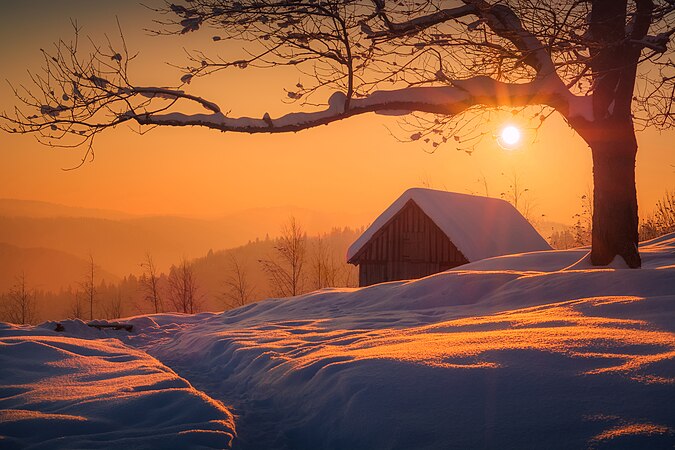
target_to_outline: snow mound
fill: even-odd
[[[66,448],[224,448],[229,446],[235,433],[233,416],[221,403],[194,389],[190,383],[144,352],[128,347],[116,339],[80,339],[63,336],[43,328],[28,329],[4,325],[0,331],[0,448]],[[73,331],[77,330],[78,321],[69,323]],[[79,332],[89,333],[96,330],[80,328]]]

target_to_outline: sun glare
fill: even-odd
[[[505,149],[513,149],[518,146],[521,140],[522,136],[520,129],[517,127],[512,125],[508,125],[503,128],[499,134],[498,141],[501,147]]]

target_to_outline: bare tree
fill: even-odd
[[[104,306],[104,312],[107,319],[117,319],[122,317],[123,304],[122,297],[122,293],[120,287],[117,287],[114,291],[113,295]]]
[[[675,231],[675,190],[670,191],[666,191],[663,198],[657,202],[654,214],[655,221],[663,234]]]
[[[181,258],[179,265],[171,267],[168,279],[169,291],[169,298],[173,305],[176,311],[191,314],[198,312],[200,307],[200,300],[198,296],[198,288],[192,264],[188,262],[186,258]]]
[[[268,274],[271,285],[275,292],[275,295],[284,296],[294,296],[302,293],[304,286],[304,269],[306,254],[306,235],[294,216],[291,216],[287,224],[282,227],[282,235],[276,240],[274,248],[274,255],[268,259],[260,261],[264,271]]]
[[[342,284],[338,279],[340,272],[340,266],[345,264],[337,261],[336,260],[333,250],[330,245],[325,236],[318,236],[313,243],[310,256],[310,269],[312,286],[315,290],[327,287],[335,287]]]
[[[2,300],[3,300],[0,311],[3,320],[18,324],[34,324],[37,320],[37,299],[34,291],[27,286],[25,274],[23,272],[15,278],[15,282],[7,294],[3,295]]]
[[[577,245],[576,240],[571,227],[560,230],[556,230],[552,229],[548,241],[552,248],[558,250],[562,250],[571,248]]]
[[[407,116],[406,123],[415,130],[409,139],[425,141],[433,149],[449,142],[471,152],[473,143],[489,132],[475,125],[484,122],[485,114],[498,109],[536,111],[535,120],[543,121],[556,111],[590,147],[593,161],[594,199],[591,262],[596,265],[608,265],[618,254],[632,267],[639,267],[637,198],[635,185],[636,127],[669,128],[675,123],[675,65],[670,47],[675,31],[675,3],[671,0],[458,0],[448,4],[443,0],[339,0],[278,2],[262,0],[192,0],[165,5],[157,34],[182,34],[209,29],[214,41],[237,42],[218,56],[193,51],[176,88],[138,86],[129,77],[128,64],[133,57],[122,37],[85,55],[78,46],[78,30],[72,43],[60,41],[52,52],[44,51],[45,73],[32,75],[33,87],[15,89],[25,108],[3,114],[3,128],[9,132],[35,133],[46,143],[87,145],[84,161],[91,154],[93,138],[102,131],[132,120],[144,126],[198,126],[226,132],[263,133],[293,132],[372,112]],[[291,66],[302,72],[302,80],[286,90],[287,99],[316,106],[332,92],[323,111],[295,112],[274,119],[262,110],[258,117],[233,117],[216,103],[183,90],[191,80],[229,70]],[[205,113],[195,113],[180,107],[187,102],[205,108]],[[233,50],[248,42],[241,52]]]
[[[329,251],[322,236],[318,236],[313,243],[311,250],[312,250],[310,257],[310,270],[312,287],[315,289],[320,289],[327,286],[327,282],[329,266]]]
[[[249,277],[247,265],[239,259],[235,253],[231,252],[229,255],[229,266],[227,275],[224,281],[224,288],[223,296],[226,306],[230,309],[246,305],[252,301],[255,289],[251,283]]]
[[[159,278],[152,256],[148,253],[145,257],[144,262],[140,264],[143,269],[143,273],[140,278],[139,283],[144,295],[144,299],[151,304],[155,313],[160,313],[163,309],[162,298],[160,293]]]
[[[647,216],[642,222],[640,226],[640,240],[646,240],[651,239],[665,234],[675,232],[675,190],[671,191],[666,191],[663,198],[657,201],[655,208],[652,213]]]
[[[80,285],[85,302],[89,305],[89,320],[93,320],[93,308],[97,298],[97,291],[95,283],[95,278],[98,267],[94,261],[93,255],[90,253],[86,273],[84,278]]]
[[[530,190],[526,187],[518,173],[514,171],[509,182],[508,188],[500,194],[501,198],[505,199],[515,207],[526,219],[532,223],[534,222],[534,212],[535,206],[530,194]]]
[[[484,195],[487,197],[489,197],[489,187],[488,182],[486,177],[482,172],[481,175],[478,179],[477,181],[481,184],[482,184],[484,191]]]
[[[78,319],[83,319],[85,316],[85,312],[81,293],[76,290],[74,294],[73,300],[70,306],[69,315],[70,317]]]
[[[358,267],[348,264],[343,264],[341,272],[340,280],[340,286],[345,287],[358,287],[359,280],[358,279]]]
[[[572,217],[576,220],[573,226],[574,243],[578,246],[584,246],[590,244],[592,241],[592,228],[593,206],[593,193],[589,186],[584,194],[580,196],[581,204],[581,210]]]

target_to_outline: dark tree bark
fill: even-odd
[[[638,215],[635,176],[635,165],[637,145],[632,122],[624,120],[622,121],[612,121],[604,126],[597,126],[597,139],[591,143],[593,162],[593,175],[594,185],[592,242],[591,261],[593,265],[607,265],[617,256],[622,257],[631,268],[638,268],[642,264],[638,249]]]
[[[638,216],[635,177],[635,167],[637,144],[631,110],[638,61],[642,49],[628,41],[626,33],[628,18],[627,12],[628,0],[593,0],[589,28],[594,88],[593,95],[593,113],[595,120],[583,134],[592,151],[594,189],[591,261],[593,265],[607,265],[617,256],[622,257],[631,268],[640,268],[641,260],[638,250]],[[640,38],[648,32],[653,6],[652,0],[637,1],[637,11],[632,20],[630,37]]]

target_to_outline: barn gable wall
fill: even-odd
[[[359,278],[361,287],[381,282],[418,278],[442,271],[469,262],[450,240],[412,199],[387,223],[383,226],[350,262],[359,265]]]

